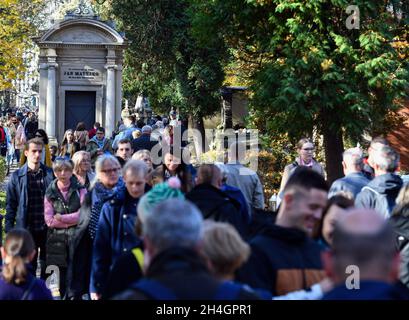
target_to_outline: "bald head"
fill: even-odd
[[[369,209],[361,208],[356,208],[349,210],[346,214],[342,216],[338,222],[337,227],[343,231],[352,235],[368,235],[375,234],[380,231],[384,228],[386,224],[384,219],[377,211]]]
[[[385,219],[374,210],[366,209],[351,209],[344,215],[339,220],[335,226],[333,236],[332,259],[333,259],[331,268],[335,279],[339,282],[344,281],[347,276],[346,271],[349,266],[358,266],[361,280],[375,280],[388,282],[392,282],[396,280],[399,268],[399,263],[396,264],[397,253],[395,249],[394,234],[392,229]]]
[[[202,184],[210,184],[216,187],[216,188],[220,188],[222,183],[222,175],[220,170],[216,165],[212,164],[204,164],[199,167],[197,175],[196,182],[197,185]]]

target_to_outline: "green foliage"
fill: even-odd
[[[196,39],[191,30],[191,24],[196,12],[194,3],[186,0],[166,1],[127,0],[123,1],[112,2],[112,11],[119,23],[120,28],[124,31],[131,44],[125,58],[126,66],[124,73],[124,97],[130,97],[143,93],[149,97],[155,109],[168,109],[172,106],[178,106],[183,113],[199,117],[212,115],[219,109],[220,103],[218,91],[224,79],[223,66],[225,51],[223,43],[210,47],[202,45],[201,39]]]
[[[7,170],[7,166],[6,161],[4,157],[0,157],[0,185],[3,182],[6,176]]]
[[[202,17],[194,24],[195,31],[203,41],[211,45],[213,35],[221,33],[224,40],[235,54],[233,58],[238,60],[237,65],[242,65],[254,93],[251,100],[252,120],[262,132],[273,137],[287,132],[291,140],[312,132],[315,128],[320,135],[329,130],[333,132],[342,131],[346,137],[356,140],[365,132],[371,134],[380,133],[399,123],[396,112],[402,105],[402,101],[408,97],[409,73],[408,44],[408,5],[402,1],[393,1],[395,12],[391,12],[384,0],[363,0],[353,2],[360,8],[360,30],[348,30],[344,24],[348,16],[345,11],[350,2],[346,0],[333,0],[329,1],[315,0],[304,1],[284,0],[202,0]]]

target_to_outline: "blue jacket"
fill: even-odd
[[[27,176],[27,170],[28,168],[27,163],[13,173],[7,186],[6,216],[5,217],[5,231],[7,232],[16,227],[27,228],[27,214],[28,196],[27,183],[28,185]],[[40,163],[41,168],[45,174],[44,179],[44,192],[54,179],[53,170]]]
[[[91,277],[90,292],[102,293],[108,277],[110,270],[118,258],[123,253],[131,251],[133,248],[141,246],[141,239],[136,236],[135,229],[135,225],[137,213],[136,209],[139,199],[132,199],[127,192],[125,187],[118,192],[115,198],[104,204],[100,215],[93,251]]]
[[[128,139],[132,143],[133,137],[132,135],[133,131],[138,130],[140,131],[140,129],[136,128],[133,124],[132,126],[127,128],[116,135],[114,139],[112,145],[112,147],[115,151],[118,147],[118,142],[123,139]]]
[[[22,284],[18,285],[11,283],[5,281],[1,275],[0,278],[0,301],[5,300],[21,300],[24,294],[29,288],[32,281],[36,281],[35,282],[28,294],[26,300],[53,300],[50,290],[46,286],[45,282],[40,279],[35,279],[31,272],[27,272],[27,280]],[[31,271],[29,265],[25,266]]]
[[[235,199],[239,204],[240,202],[240,211],[241,215],[248,225],[251,221],[251,217],[248,211],[248,206],[245,198],[243,194],[240,189],[237,188],[226,184],[222,184],[221,190],[225,192],[230,198]]]
[[[349,289],[343,284],[336,287],[325,295],[322,300],[409,300],[409,293],[408,289],[403,286],[399,284],[390,284],[378,281],[372,281],[366,280],[364,281],[360,281],[359,285],[359,289]]]
[[[360,191],[361,191],[363,187],[367,185],[370,181],[364,174],[360,172],[355,172],[357,173],[352,173],[342,178],[335,180],[331,186],[328,197],[329,198],[341,191],[350,192],[355,198]]]

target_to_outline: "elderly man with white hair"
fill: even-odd
[[[132,143],[132,149],[136,152],[140,150],[147,150],[151,152],[153,147],[157,144],[158,144],[158,141],[151,136],[152,131],[152,127],[147,125],[146,125],[141,128],[142,135],[138,138],[133,140]]]
[[[328,197],[331,197],[335,195],[340,193],[347,194],[351,196],[351,198],[355,198],[357,194],[361,191],[363,187],[367,185],[370,181],[363,172],[363,155],[361,149],[357,148],[351,148],[346,150],[343,154],[343,159],[342,164],[345,177],[335,180],[331,186]]]
[[[395,173],[399,165],[399,154],[392,148],[388,146],[384,146],[384,147],[373,152],[373,166],[375,173],[375,178],[366,186],[365,186],[357,196],[355,202],[356,207],[374,209],[384,216],[384,218],[389,218],[392,211],[395,206],[395,201],[403,184],[402,179]]]

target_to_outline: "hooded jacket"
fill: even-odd
[[[123,186],[113,199],[105,203],[102,209],[95,238],[93,251],[91,277],[91,292],[103,293],[108,277],[110,269],[122,253],[130,252],[133,248],[142,246],[142,240],[136,236],[135,225],[137,213],[137,205],[140,199],[135,199],[130,196]]]
[[[242,236],[246,234],[246,222],[247,222],[240,212],[240,204],[235,200],[231,198],[224,192],[210,184],[201,184],[194,187],[186,196],[186,198],[195,204],[201,211],[204,219],[210,219],[221,222],[227,222],[234,226]]]
[[[271,223],[259,232],[260,233],[250,241],[251,251],[251,255],[248,261],[238,272],[238,280],[249,285],[253,288],[269,290],[274,296],[284,295],[290,292],[309,289],[313,284],[320,282],[326,275],[322,269],[321,256],[321,246],[306,235],[303,231],[293,228],[285,228]]]
[[[403,184],[402,179],[398,175],[391,173],[387,173],[382,175],[375,177],[367,186],[363,187],[361,191],[357,196],[355,202],[355,206],[359,208],[370,208],[376,210],[386,218],[389,218],[392,211],[395,205],[395,201],[398,194]]]
[[[389,221],[393,228],[396,235],[396,244],[397,248],[400,252],[400,256],[401,260],[400,265],[399,279],[405,286],[409,288],[409,217],[404,215],[400,212],[401,213],[392,215]],[[399,210],[401,211],[409,209],[409,206],[405,206]]]

